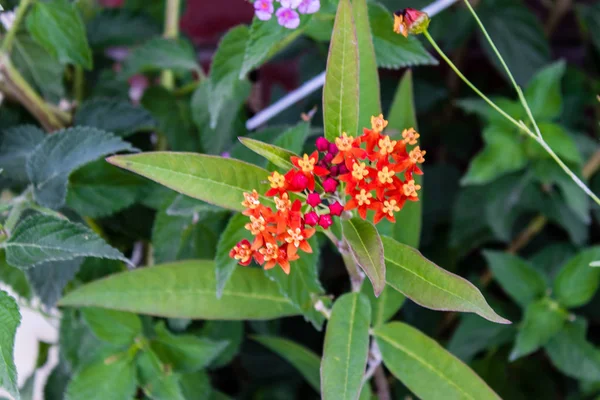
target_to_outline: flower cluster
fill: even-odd
[[[261,197],[255,190],[251,193],[244,193],[243,206],[247,209],[242,213],[251,219],[245,227],[254,237],[252,244],[247,240],[240,241],[229,254],[242,265],[248,265],[254,260],[268,270],[278,264],[289,275],[290,262],[299,258],[298,251],[312,252],[308,239],[314,235],[316,225],[327,230],[334,222],[333,218],[341,216],[343,212],[356,209],[361,218],[366,219],[368,210],[372,210],[374,224],[385,218],[395,223],[395,216],[407,201],[418,201],[418,192],[421,187],[414,181],[413,174],[422,174],[419,164],[423,163],[426,152],[416,146],[409,151],[407,145],[415,146],[420,135],[412,128],[403,130],[402,139],[394,140],[389,136],[382,133],[388,122],[381,115],[371,118],[371,129],[364,128],[362,136],[355,138],[344,132],[332,142],[322,137],[316,140],[316,150],[311,154],[305,154],[301,157],[291,156],[292,169],[283,174],[276,171],[267,177],[271,188]],[[267,206],[267,202],[274,203],[275,208]]]
[[[257,0],[254,2],[255,14],[258,19],[265,21],[270,20],[274,12],[280,25],[289,29],[294,29],[298,27],[300,23],[300,19],[299,14],[312,14],[317,12],[320,8],[320,0]],[[280,3],[280,7],[275,11],[274,2]]]

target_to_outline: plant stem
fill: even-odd
[[[14,39],[29,7],[34,0],[21,0],[21,1],[16,11],[15,19],[12,25],[6,35],[1,46],[1,50],[6,53],[10,53]]]
[[[391,400],[390,388],[382,365],[380,365],[375,369],[374,376],[374,380],[376,388],[377,394],[379,400]]]
[[[167,3],[165,11],[165,24],[163,37],[169,39],[174,39],[178,37],[179,33],[179,20],[180,0],[167,0]],[[169,70],[162,71],[161,82],[164,87],[170,90],[173,90],[175,81],[173,72]]]

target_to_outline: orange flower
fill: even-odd
[[[347,167],[350,171],[352,167],[352,162],[357,159],[362,159],[366,158],[366,151],[360,148],[360,139],[350,136],[345,132],[343,132],[341,137],[335,138],[335,144],[338,148],[338,152],[331,162],[334,164],[340,164],[344,161]]]
[[[266,246],[260,249],[259,252],[261,254],[263,262],[265,262],[264,269],[266,270],[271,269],[278,264],[280,265],[282,269],[286,274],[290,274],[290,266],[289,261],[293,261],[298,259],[300,257],[296,254],[295,256],[289,256],[284,246],[279,247],[276,245],[271,243],[267,243]]]
[[[275,171],[268,178],[271,188],[264,195],[269,196],[281,195],[286,192],[289,185],[287,181],[285,176]]]
[[[411,180],[404,184],[403,187],[403,191],[404,195],[408,198],[408,200],[414,201],[418,200],[418,195],[417,191],[421,190],[421,186],[417,184],[415,184],[415,180]]]
[[[312,191],[314,191],[315,184],[315,180],[314,175],[321,176],[325,176],[329,174],[329,171],[325,168],[321,167],[317,165],[318,161],[318,151],[314,151],[310,156],[306,154],[301,158],[295,156],[289,157],[292,163],[308,180],[307,188]]]
[[[364,219],[366,219],[366,215],[367,209],[377,209],[376,202],[371,192],[363,188],[359,191],[354,193],[352,198],[346,203],[345,210],[351,210],[357,208],[360,216]]]
[[[287,253],[289,256],[293,256],[297,254],[298,248],[302,250],[307,253],[312,253],[312,249],[310,244],[306,241],[312,237],[316,231],[314,228],[310,228],[290,227],[284,235],[282,235],[282,240],[287,243]]]
[[[380,203],[378,203],[378,207],[374,216],[373,222],[376,224],[380,222],[384,217],[390,221],[394,223],[396,222],[394,214],[400,211],[403,205],[404,205],[405,199],[399,201],[393,198],[391,198]]]
[[[420,136],[420,134],[416,132],[414,128],[410,128],[408,129],[404,129],[402,133],[403,141],[406,144],[413,145],[417,144],[417,140]]]
[[[426,31],[430,22],[430,19],[427,13],[411,8],[408,8],[394,12],[394,32],[402,35],[408,38],[408,34],[419,34]]]
[[[245,239],[236,244],[236,246],[230,251],[229,256],[233,258],[238,261],[240,265],[246,266],[250,264],[254,252],[251,248],[250,242]]]

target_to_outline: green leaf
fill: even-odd
[[[543,137],[546,142],[563,161],[580,165],[583,163],[583,158],[574,140],[562,126],[553,123],[541,122],[538,126]],[[539,144],[532,139],[526,141],[528,157],[542,159],[550,159],[551,157]]]
[[[72,63],[90,69],[92,68],[92,54],[87,42],[85,28],[79,14],[74,5],[65,0],[51,0],[47,2],[35,2],[27,18],[27,27],[33,38],[51,54],[63,64]]]
[[[525,311],[524,319],[518,333],[514,347],[510,355],[510,360],[512,361],[532,353],[543,346],[562,329],[568,317],[568,313],[556,303],[548,299],[542,299],[529,304]]]
[[[370,120],[371,116],[376,116],[382,113],[380,98],[380,89],[379,78],[368,12],[367,0],[352,0],[353,19],[356,27],[356,37],[358,41],[359,75],[359,112],[358,127],[366,127],[370,126]]]
[[[14,396],[15,400],[19,400],[19,395],[17,379],[17,372],[13,357],[14,343],[17,328],[21,322],[21,317],[18,306],[14,299],[5,292],[0,289],[0,383],[0,388],[6,389],[10,395]]]
[[[217,297],[221,298],[224,288],[235,270],[238,266],[238,262],[229,256],[229,252],[233,249],[235,245],[244,239],[251,241],[253,238],[249,231],[244,228],[249,220],[247,216],[237,213],[231,217],[228,224],[220,237],[217,247],[215,260],[216,274],[216,289]]]
[[[136,381],[135,366],[131,357],[123,353],[112,356],[105,360],[100,360],[92,364],[85,366],[74,375],[67,388],[65,395],[65,400],[105,400],[110,398],[112,400],[130,400],[134,397],[136,389]]]
[[[94,50],[117,46],[131,46],[138,45],[144,42],[149,38],[161,34],[161,30],[159,25],[146,15],[141,13],[135,13],[123,8],[117,9],[102,9],[87,23],[86,27],[88,40],[90,45]]]
[[[550,48],[539,21],[522,2],[515,0],[493,0],[481,4],[477,10],[482,22],[498,50],[505,60],[517,83],[522,86],[526,84],[533,75],[550,61]],[[482,34],[480,32],[479,39],[488,58],[500,73],[505,76],[504,68]]]
[[[368,297],[371,304],[372,326],[379,326],[385,323],[397,313],[405,302],[405,296],[391,287],[386,285],[378,298],[375,296],[372,285],[362,283],[361,292]]]
[[[238,137],[239,141],[245,146],[260,155],[279,168],[288,170],[294,167],[290,160],[290,156],[296,156],[296,154],[280,147],[247,137]]]
[[[93,306],[173,318],[236,320],[263,320],[298,314],[296,310],[286,298],[281,295],[276,285],[267,278],[262,270],[251,268],[238,268],[233,274],[220,300],[216,300],[216,287],[214,263],[209,261],[187,261],[134,270],[114,275],[81,287],[69,293],[59,304],[63,306]]]
[[[221,207],[239,211],[245,208],[240,204],[244,200],[243,193],[255,190],[259,193],[264,193],[268,188],[266,180],[269,174],[266,170],[237,160],[199,154],[167,152],[156,152],[125,156],[114,156],[107,159],[110,163],[139,174],[186,195]],[[261,196],[264,204],[272,204],[271,199]]]
[[[170,371],[166,370],[166,366],[163,366],[159,358],[152,351],[144,350],[137,358],[136,363],[137,367],[138,383],[146,396],[153,400],[185,400],[179,385],[179,377]]]
[[[120,151],[131,151],[135,150],[130,144],[111,134],[94,128],[78,127],[60,131],[46,137],[28,157],[26,167],[28,175],[34,186],[34,196],[37,202],[49,208],[58,208],[63,207],[66,197],[68,177],[71,172],[80,167],[103,156]]]
[[[545,347],[545,350],[553,365],[564,374],[578,380],[598,381],[600,378],[600,351],[593,344],[586,340],[587,322],[579,317],[576,321],[567,323],[559,333],[551,339]]]
[[[49,308],[54,307],[62,295],[64,289],[69,282],[74,279],[82,264],[83,258],[79,257],[73,259],[61,261],[47,261],[35,266],[24,271],[27,277],[28,282],[36,296],[40,299],[43,304]]]
[[[104,98],[97,98],[84,102],[78,109],[74,119],[74,125],[85,126],[91,126],[114,134],[122,137],[126,137],[140,131],[149,131],[155,129],[157,125],[150,113],[142,107],[133,105],[127,101]]]
[[[542,297],[546,289],[546,283],[543,276],[528,262],[514,255],[505,252],[489,251],[485,251],[484,255],[495,278],[507,293],[511,297],[522,307],[526,307],[529,303]]]
[[[106,217],[133,205],[142,194],[148,183],[141,178],[113,166],[102,160],[97,160],[78,169],[69,177],[69,182],[66,202],[68,206],[76,211],[81,215],[88,216],[92,218]]]
[[[392,322],[375,329],[374,335],[381,351],[384,363],[391,372],[418,397],[423,400],[454,399],[472,399],[483,400],[492,399],[499,400],[500,398],[477,374],[433,340],[416,329],[406,324],[399,322]]]
[[[235,87],[239,79],[243,65],[246,45],[249,39],[249,31],[246,26],[240,25],[228,31],[221,41],[213,58],[210,73],[210,86],[211,100],[209,104],[210,116],[210,127],[214,129],[217,125],[218,118],[225,109],[225,103],[233,96]]]
[[[0,167],[3,171],[3,174],[18,182],[27,182],[28,178],[26,170],[26,161],[30,154],[33,153],[37,145],[44,140],[44,132],[32,125],[24,125],[4,130],[0,134]]]
[[[383,236],[382,241],[384,246],[387,271],[386,281],[388,285],[399,291],[419,305],[435,310],[448,311],[473,312],[493,322],[507,324],[511,322],[501,317],[488,305],[480,291],[466,279],[446,271],[425,258],[418,250],[397,242],[390,238]]]
[[[369,2],[368,7],[369,19],[373,37],[373,43],[378,67],[392,69],[396,69],[420,65],[438,65],[436,59],[429,54],[416,37],[411,36],[406,38],[393,32],[393,14],[382,5],[376,2]]]
[[[560,116],[562,109],[562,103],[561,84],[566,68],[565,60],[561,60],[549,65],[538,71],[529,83],[525,91],[524,95],[533,115],[537,119],[553,119]]]
[[[101,258],[116,259],[128,262],[126,258],[117,250],[105,243],[103,239],[87,227],[51,216],[38,214],[26,218],[19,223],[8,241],[4,242],[2,246],[6,249],[6,258],[8,263],[22,269],[26,269],[50,261],[69,260],[85,256]]]
[[[170,216],[193,216],[196,214],[200,216],[204,213],[209,213],[222,211],[220,208],[199,200],[180,194],[178,194],[166,210],[166,214]]]
[[[251,338],[260,343],[286,360],[297,369],[315,391],[320,392],[320,366],[321,358],[309,349],[288,339],[273,336],[259,335],[255,335]]]
[[[139,317],[135,314],[112,310],[89,307],[81,310],[84,318],[96,337],[106,342],[121,346],[132,345],[136,337],[142,333],[142,323]]]
[[[184,73],[188,71],[198,71],[199,67],[196,60],[196,54],[193,47],[189,41],[180,38],[176,39],[171,39],[155,37],[133,51],[126,60],[123,66],[123,73],[126,77],[130,77],[136,74],[166,70],[172,70],[178,73]]]
[[[488,183],[503,175],[522,169],[527,164],[527,157],[518,136],[514,131],[508,130],[503,126],[492,124],[486,127],[483,132],[483,137],[486,144],[484,149],[476,155],[470,164],[469,169],[461,181],[463,185],[479,185]]]
[[[359,65],[357,39],[351,6],[349,0],[340,0],[337,12],[328,55],[325,85],[323,91],[323,113],[325,136],[328,140],[333,140],[345,132],[352,136],[356,136],[358,132],[359,102]]]
[[[310,132],[310,122],[306,122],[302,121],[286,130],[273,140],[273,145],[274,145],[291,152],[295,155],[302,153],[307,138]],[[266,168],[270,171],[279,169],[281,167],[272,162],[268,162]]]
[[[6,256],[4,251],[0,249],[0,282],[9,286],[16,295],[28,300],[31,300],[31,290],[26,276],[24,271],[10,265],[6,261]]]
[[[284,272],[281,268],[275,268],[265,271],[265,274],[272,280],[276,282],[281,292],[298,310],[304,316],[305,320],[310,321],[317,330],[321,330],[325,318],[314,306],[316,299],[325,294],[324,290],[318,278],[319,249],[317,240],[313,237],[308,241],[313,251],[312,253],[302,254],[298,260],[291,262],[291,266],[289,275]]]
[[[241,321],[206,321],[203,326],[200,335],[215,341],[224,341],[228,342],[224,350],[210,363],[209,368],[220,368],[230,363],[239,353],[244,337],[244,323]]]
[[[466,314],[461,317],[461,321],[458,327],[454,332],[447,346],[448,350],[457,357],[466,363],[468,363],[480,352],[486,349],[496,348],[514,339],[515,331],[514,326],[508,325],[496,324],[478,317],[473,314]]]
[[[588,249],[581,252],[567,262],[562,268],[554,282],[554,293],[560,304],[568,308],[582,306],[590,301],[598,288],[600,281],[600,269],[588,266],[592,262],[600,259],[600,247],[596,246]]]
[[[576,8],[582,27],[584,31],[595,46],[600,53],[600,38],[596,33],[600,31],[600,5],[591,3],[589,5],[577,4]]]
[[[203,371],[199,371],[192,374],[184,374],[180,376],[180,386],[185,399],[188,400],[203,399],[218,400],[210,395],[214,393],[210,381],[209,376]]]
[[[170,333],[162,321],[156,325],[155,330],[158,336],[152,340],[150,344],[153,350],[160,358],[164,363],[169,365],[179,372],[193,372],[205,368],[214,360],[215,360],[226,347],[228,343],[227,341],[218,341],[187,334],[181,335],[177,335]]]
[[[367,298],[359,293],[349,293],[340,297],[334,304],[326,332],[321,365],[321,395],[324,400],[333,399],[345,400],[350,399],[357,399],[361,391],[363,377],[366,366],[369,343],[369,326],[371,318],[371,309]]]
[[[369,278],[372,284],[375,296],[379,296],[385,286],[386,272],[383,245],[380,237],[375,226],[371,223],[358,217],[354,217],[351,219],[344,219],[341,221],[343,238],[348,246],[353,258]]]

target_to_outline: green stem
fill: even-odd
[[[11,50],[13,42],[20,25],[22,22],[29,7],[33,2],[35,0],[21,0],[16,12],[15,19],[11,27],[7,33],[2,44],[1,50],[4,52],[9,53]]]
[[[180,0],[167,0],[167,3],[165,11],[165,24],[163,37],[169,39],[174,39],[178,37],[179,33],[179,20]],[[175,82],[173,71],[168,70],[162,71],[161,81],[162,85],[169,90],[173,90]]]

